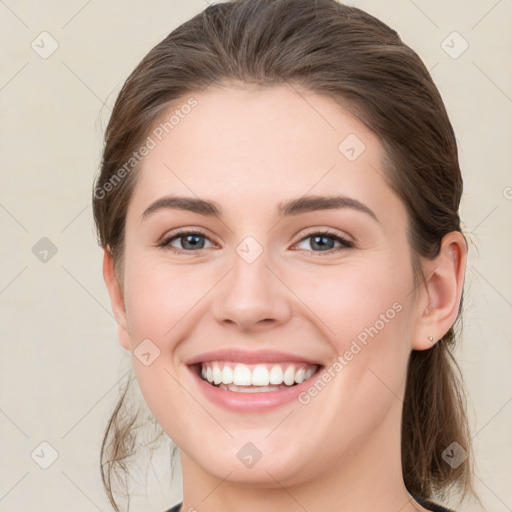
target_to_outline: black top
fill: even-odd
[[[433,512],[453,512],[453,511],[442,506],[436,504],[430,501],[424,500],[415,496],[413,496],[416,501],[425,508]],[[179,507],[176,511],[177,512],[179,511]]]
[[[433,512],[453,512],[453,511],[429,501],[413,496],[416,501],[425,508]],[[182,502],[176,505],[167,511],[165,512],[186,512],[184,511],[180,511],[181,505],[182,507]]]

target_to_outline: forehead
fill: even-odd
[[[382,158],[384,153],[378,137],[362,123],[329,97],[302,90],[294,86],[285,85],[272,87],[232,86],[210,87],[207,91],[182,98],[164,113],[150,135],[155,143],[148,155],[142,160],[129,210],[141,213],[148,203],[165,194],[177,194],[203,197],[230,204],[238,209],[260,211],[263,203],[271,205],[286,198],[312,194],[341,193],[369,202],[386,199],[396,202],[396,197],[383,179]],[[191,96],[196,106],[180,110],[180,106],[191,104]]]

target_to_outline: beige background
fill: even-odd
[[[204,0],[153,0],[149,2],[82,0],[56,1],[8,0],[0,1],[1,30],[5,43],[1,48],[0,100],[2,115],[2,156],[0,198],[0,330],[2,336],[0,366],[0,427],[1,431],[0,512],[27,510],[89,512],[110,510],[100,482],[98,461],[99,447],[106,421],[117,397],[117,384],[129,367],[129,359],[116,340],[108,297],[101,277],[101,252],[95,244],[90,203],[92,180],[100,158],[102,134],[117,92],[126,77],[147,51],[175,27],[207,6]],[[512,510],[512,383],[510,366],[512,361],[512,171],[512,73],[510,54],[512,47],[512,0],[392,0],[357,0],[350,2],[389,23],[423,58],[444,98],[458,138],[465,186],[462,217],[472,244],[466,282],[464,337],[458,354],[469,392],[469,410],[478,464],[476,482],[484,507],[471,503],[457,510],[502,512]],[[180,480],[170,487],[165,448],[161,450],[146,478],[142,469],[135,475],[133,511],[162,511],[180,499]],[[42,237],[48,237],[58,250],[55,255],[43,253],[31,250]],[[470,46],[459,58],[453,58],[465,42],[451,32],[457,31]],[[47,31],[59,46],[51,56],[41,57],[55,43],[42,32]],[[51,462],[52,448],[59,456],[46,470],[38,465]]]

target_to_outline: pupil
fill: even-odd
[[[185,238],[186,242],[184,245],[186,247],[187,244],[191,244],[190,248],[198,248],[198,245],[200,245],[198,241],[197,243],[197,239],[199,239],[203,236],[199,235],[188,235],[182,238]],[[203,246],[199,247],[199,248],[203,248],[201,247]],[[195,239],[195,241],[192,240]]]
[[[333,248],[334,240],[330,237],[321,236],[317,235],[318,236],[314,236],[314,242],[318,247],[323,248],[325,249],[327,246],[327,249]],[[331,243],[326,243],[326,240],[331,240]],[[322,241],[319,243],[316,241],[318,240]]]

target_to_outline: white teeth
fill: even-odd
[[[315,372],[315,367],[312,367],[307,369],[304,376],[304,380],[306,380],[310,378]]]
[[[304,368],[299,368],[295,374],[295,381],[296,383],[300,383],[304,380],[305,370]]]
[[[220,368],[218,364],[214,364],[213,367],[213,381],[216,385],[221,383],[222,379],[222,373]]]
[[[222,374],[222,383],[225,384],[229,384],[233,383],[233,370],[227,365],[223,367]]]
[[[248,367],[244,365],[238,364],[235,368],[233,376],[233,383],[239,386],[244,385],[248,386],[252,384],[252,380],[251,371]]]
[[[201,367],[201,374],[202,378],[210,383],[226,389],[225,385],[231,385],[229,389],[241,386],[254,386],[256,390],[269,391],[291,386],[296,383],[298,384],[310,378],[316,371],[318,367],[317,365],[309,365],[302,363],[265,364],[247,365],[240,363],[234,363],[218,361],[203,363]]]
[[[274,365],[271,370],[270,372],[269,379],[270,384],[277,385],[282,383],[283,381],[283,372],[282,368],[278,365]]]
[[[261,386],[257,387],[247,386],[237,386],[233,384],[226,385],[222,383],[219,386],[219,388],[231,391],[242,393],[247,393],[268,392],[275,391],[288,388],[289,387],[285,385],[275,386]]]
[[[293,365],[287,367],[284,373],[283,378],[285,384],[289,386],[293,385],[295,381],[295,369]]]
[[[269,382],[269,372],[266,367],[262,365],[258,365],[253,369],[252,374],[252,382],[251,382],[253,386],[268,386]]]

